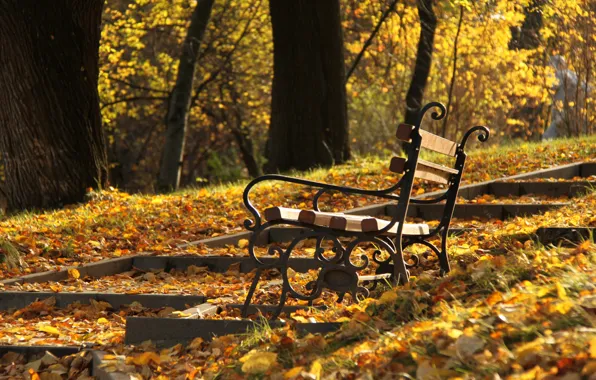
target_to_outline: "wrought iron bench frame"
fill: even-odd
[[[339,293],[339,302],[348,291],[355,300],[357,292],[368,296],[368,289],[359,285],[359,281],[372,280],[375,287],[378,280],[388,278],[403,285],[409,280],[409,269],[419,263],[418,256],[412,256],[414,263],[409,265],[404,259],[403,252],[410,245],[421,244],[429,248],[438,256],[441,275],[451,271],[447,253],[447,238],[467,155],[464,150],[469,137],[475,132],[479,132],[478,141],[486,142],[491,131],[484,126],[476,126],[466,131],[459,145],[420,129],[423,118],[430,109],[437,108],[431,115],[433,120],[442,120],[447,112],[442,103],[432,102],[423,107],[414,126],[403,124],[399,126],[396,136],[403,141],[409,141],[405,148],[407,159],[392,158],[391,171],[404,173],[393,186],[379,190],[369,190],[335,185],[275,174],[264,175],[251,181],[244,190],[243,197],[244,204],[254,218],[245,220],[244,225],[246,229],[253,232],[248,242],[248,251],[256,266],[256,273],[246,298],[242,312],[243,317],[247,317],[249,306],[261,276],[264,270],[276,268],[281,272],[283,282],[279,305],[270,319],[276,319],[282,311],[288,295],[300,300],[308,301],[310,305],[326,288]],[[313,211],[319,212],[319,199],[324,193],[335,191],[344,193],[378,197],[398,202],[396,210],[388,225],[371,231],[351,231],[316,225],[298,220],[277,219],[264,222],[259,212],[250,201],[250,192],[256,185],[265,181],[278,181],[319,188],[313,199]],[[420,149],[424,147],[437,151],[432,145],[441,145],[445,142],[451,143],[449,152],[443,147],[441,152],[455,157],[455,170],[443,167],[447,189],[442,195],[431,199],[410,199],[415,176],[430,179],[438,166],[419,159]],[[308,294],[300,293],[292,287],[288,274],[288,261],[296,244],[309,239],[315,239],[315,251],[313,259],[319,261],[321,270],[316,280],[307,284]],[[424,234],[409,236],[402,235],[409,204],[434,204],[445,200],[443,216],[438,226]],[[269,228],[279,224],[303,227],[305,232],[292,240],[286,249],[272,244],[267,251],[269,255],[279,257],[273,261],[264,262],[255,255],[255,248],[259,235]],[[372,258],[378,265],[375,276],[358,276],[358,272],[366,268],[370,262],[366,255],[361,255],[362,265],[355,265],[350,258],[354,249],[362,243],[373,243],[389,253],[389,258],[381,260],[381,249],[375,250]],[[325,240],[332,241],[334,257],[325,257],[322,245]],[[427,240],[435,235],[441,238],[440,248]],[[338,238],[354,238],[345,247]],[[397,225],[395,236],[387,236],[387,232]],[[417,172],[419,164],[428,171]],[[393,193],[399,189],[399,196]],[[423,136],[427,139],[423,145]]]

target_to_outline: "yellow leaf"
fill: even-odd
[[[237,244],[239,248],[241,248],[242,249],[247,247],[249,242],[248,239],[240,239]]]
[[[555,284],[557,292],[558,297],[561,299],[567,299],[567,296],[565,288],[562,286],[560,282],[556,282]]]
[[[75,279],[79,279],[80,277],[80,273],[77,269],[71,268],[72,269],[68,269],[68,274],[69,278]]]
[[[463,331],[456,329],[448,329],[447,332],[448,336],[454,339],[456,339],[463,335]]]
[[[293,379],[300,375],[304,369],[304,367],[300,366],[299,367],[295,367],[291,369],[284,374],[284,379],[289,380]]]
[[[397,300],[398,296],[396,292],[394,291],[385,291],[378,300],[379,305],[380,304],[384,304],[393,303]]]
[[[319,360],[316,360],[312,365],[309,372],[316,380],[320,380],[321,378],[322,368],[323,370],[322,365]]]
[[[40,380],[40,377],[34,369],[30,368],[28,371],[31,380]]]
[[[37,327],[38,331],[40,331],[55,335],[59,336],[60,334],[59,330],[56,328],[52,326],[46,325],[42,325]]]
[[[102,317],[100,318],[96,321],[100,324],[108,324],[109,322],[106,318]]]
[[[558,312],[563,315],[566,315],[570,310],[574,308],[575,304],[571,301],[568,300],[564,301],[560,301],[556,303],[550,305],[549,310],[549,311],[554,312]]]
[[[146,365],[150,363],[150,362],[154,362],[156,364],[160,364],[161,360],[159,355],[157,353],[153,352],[145,352],[141,354],[139,354],[134,356],[130,361],[131,362],[137,365]],[[128,358],[126,362],[129,362]]]
[[[258,374],[266,372],[277,362],[277,353],[269,352],[261,352],[253,350],[241,358],[239,362],[243,363],[241,370],[245,373],[250,374]]]
[[[591,339],[589,345],[590,343],[590,357],[596,359],[596,337],[595,337]]]

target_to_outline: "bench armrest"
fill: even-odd
[[[278,181],[298,184],[300,185],[309,186],[322,189],[314,196],[313,203],[315,210],[318,210],[318,198],[326,191],[337,191],[349,194],[358,194],[372,196],[393,200],[399,200],[399,196],[392,193],[400,187],[401,179],[394,185],[388,188],[379,190],[369,190],[351,187],[340,186],[336,185],[276,174],[267,174],[254,179],[246,187],[243,194],[243,200],[246,207],[253,216],[255,220],[245,220],[244,225],[248,230],[252,230],[261,225],[262,221],[261,216],[250,200],[250,193],[257,184],[267,181]]]

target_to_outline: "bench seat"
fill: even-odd
[[[282,220],[293,221],[298,221],[302,223],[316,226],[327,227],[338,230],[356,232],[372,232],[377,231],[387,226],[389,222],[385,220],[367,216],[348,215],[341,213],[332,213],[281,207],[273,207],[265,210],[264,214],[266,221],[278,221]],[[407,223],[403,225],[402,235],[417,236],[429,234],[429,226],[426,224],[411,224]],[[395,223],[385,234],[391,236],[397,234],[398,223]]]

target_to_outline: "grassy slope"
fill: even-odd
[[[209,344],[197,341],[185,348],[175,347],[157,354],[147,354],[152,348],[112,347],[127,357],[113,357],[114,362],[125,361],[129,371],[151,371],[154,375],[238,378],[343,378],[365,374],[370,378],[394,378],[396,372],[423,379],[504,377],[526,379],[566,376],[570,379],[594,376],[596,368],[596,246],[588,242],[570,248],[541,246],[532,240],[521,240],[520,232],[531,232],[540,225],[596,225],[596,193],[591,193],[565,208],[542,215],[488,223],[485,233],[464,235],[450,240],[454,271],[442,279],[436,274],[436,261],[431,257],[424,260],[408,286],[378,292],[376,300],[368,299],[352,306],[332,308],[325,316],[347,322],[340,331],[325,338],[318,336],[297,337],[291,329],[273,331],[265,326],[246,336],[222,337]],[[145,249],[171,250],[166,245],[185,239],[227,232],[237,227],[245,216],[240,201],[243,183],[164,196],[130,196],[113,190],[94,195],[88,204],[53,212],[22,215],[5,219],[0,225],[0,233],[20,249],[33,251],[25,258],[33,268],[37,260],[51,267],[59,260],[89,260]],[[569,162],[584,161],[596,156],[596,137],[577,141],[565,140],[550,143],[491,148],[471,154],[466,181],[475,182]],[[394,180],[384,168],[386,160],[367,158],[327,171],[319,170],[306,174],[310,178],[375,188]],[[313,192],[292,192],[290,188],[264,187],[256,197],[264,203],[307,203]],[[330,198],[331,209],[366,204],[366,199]]]

